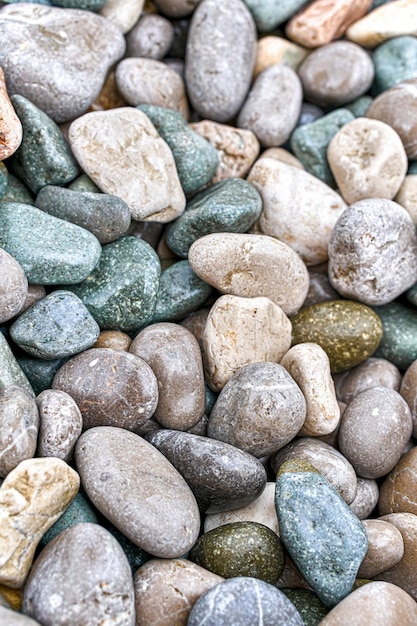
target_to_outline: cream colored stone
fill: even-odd
[[[306,49],[281,37],[271,35],[258,40],[257,45],[257,53],[254,71],[254,78],[264,70],[273,65],[287,65],[296,71],[309,52]]]
[[[407,156],[399,135],[389,126],[381,121],[364,118],[357,118],[343,126],[332,139],[327,150],[328,162],[340,191],[344,199],[349,205],[363,199],[378,198],[393,199],[399,191],[406,175],[408,164]]]
[[[62,460],[53,457],[30,459],[22,462],[6,477],[0,488],[0,582],[12,588],[20,588],[27,577],[38,543],[43,535],[63,513],[77,493],[80,482],[79,475]]]
[[[131,30],[138,20],[142,12],[144,0],[107,0],[105,4],[100,11],[100,14],[119,27],[122,32],[126,33]]]
[[[16,151],[20,144],[22,139],[22,125],[11,103],[7,92],[4,74],[3,70],[0,65],[0,161],[9,157]]]
[[[224,233],[215,233],[200,238],[193,243],[189,251],[189,262],[194,272],[202,279],[222,293],[245,297],[254,297],[265,296],[280,306],[286,315],[295,314],[303,304],[308,290],[309,280],[307,268],[299,256],[291,247],[275,238],[264,235]]]
[[[288,165],[290,165],[299,169],[305,170],[304,166],[292,153],[287,150],[283,148],[277,147],[273,147],[265,150],[259,157],[257,162],[262,159],[266,158],[270,158],[275,159]]]
[[[247,179],[260,192],[263,202],[263,208],[258,224],[262,233],[275,237],[293,248],[301,257],[307,265],[316,265],[328,259],[328,245],[334,224],[347,206],[339,194],[313,175],[271,158],[257,160]]]
[[[386,3],[372,11],[367,15],[350,26],[346,33],[347,38],[357,43],[362,46],[373,48],[385,41],[394,37],[406,35],[417,35],[417,0],[394,0],[396,1]]]
[[[366,531],[368,542],[368,549],[358,571],[358,578],[371,579],[398,563],[403,556],[404,550],[404,543],[400,531],[394,526],[388,522],[376,519],[369,519],[362,522]]]
[[[414,224],[417,225],[417,174],[407,175],[404,180],[400,188],[398,193],[395,198],[395,201],[402,206],[407,210]]]
[[[291,346],[291,323],[280,307],[266,297],[244,298],[232,295],[220,296],[213,306],[208,316],[203,336],[203,355],[207,381],[213,390],[220,391],[237,370],[247,364],[263,361],[278,362]]]
[[[173,220],[185,210],[185,197],[179,179],[172,153],[165,141],[161,138],[147,116],[136,108],[124,107],[116,109],[87,113],[74,121],[69,128],[69,138],[72,149],[82,168],[103,192],[121,197],[129,205],[133,219],[166,223]]]
[[[329,359],[326,353],[317,343],[302,343],[292,347],[281,360],[281,364],[286,368],[303,392],[307,405],[307,415],[303,426],[300,431],[300,435],[316,436],[329,434],[337,428],[340,418],[340,411],[336,397],[334,383],[331,375]]]

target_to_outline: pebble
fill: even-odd
[[[303,621],[297,610],[285,594],[274,586],[261,580],[250,577],[243,576],[229,579],[217,585],[201,596],[192,609],[186,626],[228,626],[234,622],[240,626],[251,626],[257,623],[261,623],[265,626],[303,626]]]
[[[25,97],[57,123],[69,121],[85,112],[98,95],[110,67],[123,56],[125,49],[125,42],[122,34],[118,28],[106,20],[90,11],[43,6],[36,4],[24,3],[2,7],[0,15],[0,36],[2,43],[0,63],[3,67],[8,87],[9,95],[18,94]],[[94,41],[90,38],[93,31]]]
[[[25,302],[28,292],[28,282],[22,267],[14,257],[7,253],[4,249],[0,249],[0,323],[2,324],[12,318],[20,312]]]
[[[358,98],[352,103],[346,105],[346,108],[350,110],[356,117],[365,117],[368,109],[370,105],[373,101],[373,97],[365,95]]]
[[[328,356],[332,373],[338,373],[358,365],[371,356],[376,350],[381,340],[382,334],[382,324],[378,315],[370,308],[360,303],[346,300],[334,300],[320,303],[304,308],[295,316],[291,318],[293,337],[293,344],[308,342],[316,343],[321,346]]]
[[[31,385],[23,370],[22,370],[11,349],[8,342],[2,332],[0,332],[0,383],[2,390],[12,386],[17,386],[26,389],[31,395],[35,395]]]
[[[191,20],[187,41],[185,61],[185,80],[189,98],[194,109],[201,117],[220,122],[226,122],[235,116],[242,106],[250,86],[256,55],[256,27],[251,15],[242,0],[230,0],[226,4],[220,0],[203,0],[197,7]]]
[[[7,171],[4,165],[0,162],[0,202],[20,202],[25,204],[34,205],[34,200],[31,193],[23,183],[9,172],[7,178],[7,186],[4,195],[1,195],[2,191],[1,189],[2,185],[1,178],[2,180],[2,170]]]
[[[326,615],[329,612],[327,608],[316,595],[310,589],[294,588],[281,588],[281,589],[298,610],[303,620],[305,626],[317,626]]]
[[[189,262],[195,273],[203,280],[224,294],[246,297],[268,297],[283,310],[286,315],[292,315],[299,310],[307,294],[309,281],[307,269],[299,256],[291,247],[275,238],[254,234],[214,233],[200,238],[194,242],[189,251]]]
[[[7,475],[0,488],[0,547],[2,558],[0,569],[0,582],[11,588],[20,588],[25,581],[32,563],[37,546],[43,534],[49,529],[65,510],[77,493],[80,483],[78,474],[63,461],[56,458],[36,458],[23,461]]]
[[[379,490],[378,483],[374,480],[357,477],[357,489],[355,499],[350,503],[349,507],[354,514],[360,519],[363,520],[368,518],[374,510],[378,502],[379,496]]]
[[[401,381],[402,377],[397,367],[386,359],[382,359],[371,357],[359,365],[345,372],[334,377],[336,393],[339,400],[347,404],[354,398],[362,392],[368,389],[379,386],[387,387],[396,391],[400,390]]]
[[[69,141],[74,154],[83,170],[98,186],[103,192],[117,196],[127,203],[135,220],[147,220],[165,223],[172,220],[184,211],[185,205],[185,198],[177,173],[172,153],[165,141],[161,138],[147,116],[143,112],[131,107],[123,107],[104,111],[91,112],[76,119],[71,125],[69,131]]]
[[[3,479],[23,461],[34,457],[36,449],[39,426],[39,415],[35,400],[27,390],[21,387],[14,386],[2,389],[0,397],[0,475]]]
[[[415,78],[417,69],[417,39],[413,36],[399,36],[388,40],[377,47],[372,53],[372,58],[375,69],[375,79],[372,89],[375,94],[379,94],[406,80]]]
[[[19,311],[19,315],[20,314],[26,311],[33,303],[37,302],[46,296],[46,288],[42,285],[37,285],[29,284],[27,294],[23,305]]]
[[[0,162],[0,198],[2,202],[7,191],[9,184],[9,174],[7,169],[4,163]]]
[[[0,606],[0,621],[9,626],[41,626],[38,622],[24,615],[6,607]]]
[[[295,157],[292,153],[287,150],[283,148],[278,147],[274,147],[266,149],[262,152],[257,161],[268,158],[277,160],[288,165],[290,165],[299,169],[304,170],[305,168],[299,159]]]
[[[83,425],[82,416],[77,404],[72,397],[63,391],[48,389],[40,393],[36,399],[36,403],[39,413],[39,431],[36,454],[40,457],[56,457],[68,462],[71,458],[76,442],[81,434]]]
[[[47,285],[66,285],[78,283],[86,278],[98,264],[101,253],[101,247],[97,239],[91,233],[76,225],[49,215],[34,207],[20,203],[4,202],[0,204],[0,245],[19,262],[23,269],[29,282]]]
[[[88,626],[106,622],[120,625],[135,626],[135,613],[133,583],[128,562],[121,547],[108,531],[96,524],[88,523],[81,523],[64,531],[46,546],[35,562],[24,590],[22,611],[44,624],[59,623],[84,624]]]
[[[346,207],[345,203],[338,193],[311,174],[275,159],[265,158],[255,163],[248,177],[248,181],[260,192],[263,202],[263,208],[258,224],[262,233],[276,238],[290,246],[309,265],[316,265],[327,260],[329,240],[334,226]],[[280,194],[275,193],[278,186]]]
[[[196,501],[188,485],[167,459],[150,444],[140,437],[121,428],[99,427],[85,432],[79,439],[76,446],[75,459],[84,489],[95,507],[135,544],[153,556],[164,558],[175,558],[184,554],[193,546],[198,537],[200,525],[200,517]]]
[[[277,477],[276,490],[276,506],[280,529],[280,536],[291,557],[305,578],[322,602],[330,609],[350,593],[359,567],[367,551],[367,540],[366,533],[360,521],[350,510],[345,502],[324,477],[307,461],[288,461],[282,465]]]
[[[260,362],[279,362],[291,346],[291,322],[280,307],[265,297],[248,298],[230,295],[226,295],[218,298],[208,314],[203,336],[203,355],[207,382],[214,391],[219,392],[235,373],[242,367],[249,363]]]
[[[300,388],[284,368],[276,363],[260,362],[242,366],[226,384],[219,395],[209,417],[207,433],[209,437],[231,444],[259,458],[272,454],[290,442],[299,431],[304,422],[306,414],[306,403]]]
[[[399,460],[412,433],[412,419],[409,407],[397,391],[383,387],[373,387],[357,395],[348,405],[341,418],[338,439],[339,448],[342,453],[350,462],[359,476],[374,479],[384,476],[393,469]]]
[[[107,21],[112,23],[123,33],[129,32],[136,24],[142,12],[144,5],[144,0],[107,0],[100,12],[100,13]]]
[[[22,139],[22,125],[12,105],[8,94],[3,70],[0,65],[0,138],[0,162],[8,158],[16,151],[20,144]]]
[[[381,515],[393,513],[401,513],[405,512],[417,514],[417,492],[414,477],[417,467],[417,447],[413,447],[401,457],[396,465],[385,479],[380,488],[380,496],[378,502],[378,509]]]
[[[144,14],[126,36],[126,57],[141,57],[159,60],[163,59],[168,52],[172,44],[174,36],[174,28],[170,21],[160,15],[150,14]]]
[[[296,71],[309,52],[306,49],[291,42],[281,37],[271,35],[260,38],[257,43],[257,54],[254,72],[254,79],[264,70],[274,65],[285,65]]]
[[[278,3],[274,0],[262,0],[262,3],[258,0],[243,0],[253,14],[257,27],[260,32],[267,32],[275,30],[279,26],[286,21],[307,3],[307,0],[282,0]]]
[[[109,330],[105,331],[102,331],[94,345],[91,347],[96,348],[110,348],[116,350],[120,350],[128,352],[131,344],[132,340],[129,335],[120,331],[114,331]]]
[[[417,400],[416,402],[417,387],[416,383],[417,361],[413,361],[404,373],[399,390],[401,395],[408,404],[413,420],[413,437],[416,437],[417,433]]]
[[[187,16],[192,13],[201,0],[154,0],[157,7],[161,10],[163,14],[173,18],[178,18]]]
[[[373,48],[387,39],[403,35],[417,35],[417,30],[415,24],[417,17],[417,6],[415,0],[396,0],[394,4],[389,2],[375,9],[362,18],[357,21],[348,28],[346,34],[347,38],[364,47]]]
[[[401,533],[394,525],[379,519],[369,519],[362,522],[367,534],[368,542],[368,550],[357,573],[359,578],[372,579],[379,574],[397,564],[403,556],[404,550],[404,545]]]
[[[75,400],[82,414],[84,430],[97,426],[108,426],[124,428],[133,431],[140,427],[154,414],[158,401],[158,387],[156,378],[152,370],[146,362],[134,354],[106,348],[96,349],[92,348],[73,357],[61,366],[53,380],[52,389],[66,392]]]
[[[373,307],[382,324],[383,332],[382,338],[375,354],[376,357],[387,359],[394,364],[401,370],[406,370],[417,357],[417,313],[414,309],[407,307],[396,301],[382,307]]]
[[[411,174],[406,176],[400,188],[398,193],[394,199],[397,203],[404,207],[408,212],[414,224],[417,225],[417,175]]]

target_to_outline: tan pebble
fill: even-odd
[[[359,365],[343,373],[334,375],[336,394],[338,399],[348,404],[356,396],[360,393],[373,387],[382,386],[399,391],[401,383],[401,375],[399,369],[392,363],[384,359],[371,357]]]
[[[188,315],[185,319],[180,322],[180,324],[193,333],[199,343],[200,347],[202,347],[203,338],[204,330],[209,312],[210,312],[210,308],[207,307],[194,312]]]
[[[14,588],[19,588],[24,582],[30,569],[37,545],[43,535],[63,513],[77,493],[80,482],[79,475],[62,460],[54,458],[39,458],[23,461],[6,477],[0,488],[0,582]]]
[[[309,53],[309,51],[281,37],[273,36],[267,36],[258,40],[257,45],[257,53],[254,71],[254,78],[264,70],[273,65],[279,64],[288,66],[297,71],[299,66]]]
[[[0,248],[0,323],[8,321],[21,311],[27,297],[28,289],[28,282],[24,270],[17,260],[2,248]]]
[[[109,348],[115,350],[119,350],[123,351],[128,352],[131,344],[132,340],[125,332],[119,331],[106,330],[101,332],[97,340],[91,348]]]
[[[0,65],[0,162],[9,157],[18,149],[22,139],[22,125],[10,101],[7,91],[4,73]]]
[[[355,498],[350,504],[349,507],[354,514],[361,520],[368,518],[375,508],[378,502],[379,494],[379,490],[377,482],[372,479],[366,479],[359,477],[357,479],[357,490]]]
[[[258,221],[259,227],[264,234],[275,237],[293,248],[301,257],[307,265],[315,265],[328,259],[328,247],[332,231],[339,217],[346,207],[344,200],[330,187],[309,173],[286,164],[275,159],[267,158],[256,161],[247,179],[260,192],[263,202],[263,209]]]
[[[278,362],[291,346],[291,323],[280,307],[266,297],[246,298],[230,295],[220,297],[213,306],[208,316],[203,336],[203,349],[205,369],[208,384],[214,391],[220,391],[237,370],[247,364],[261,361]]]
[[[71,396],[64,392],[58,390],[46,389],[37,396],[36,401],[39,412],[40,423],[37,452],[37,456],[42,457],[56,457],[65,461],[69,461],[77,441],[82,432],[83,422],[81,413],[76,403]]]
[[[350,26],[346,33],[347,38],[357,43],[362,46],[373,48],[383,42],[394,37],[406,35],[417,35],[417,4],[416,0],[394,0],[396,1],[386,3],[370,12],[370,13]]]
[[[407,403],[411,412],[413,423],[413,437],[417,438],[417,359],[409,366],[404,375],[401,384],[400,393]]]
[[[286,34],[290,39],[307,48],[314,48],[325,45],[335,39],[342,37],[348,27],[354,22],[365,15],[372,5],[372,0],[315,0],[304,9],[294,16],[288,23],[286,29]]]
[[[185,559],[152,559],[139,568],[134,577],[134,588],[136,608],[136,626],[186,626],[189,614],[192,607],[201,595],[225,579]]]
[[[358,571],[358,578],[371,579],[381,573],[397,564],[403,556],[404,550],[404,544],[401,533],[395,526],[386,521],[375,519],[361,521],[366,531],[368,542],[368,549]]]
[[[407,156],[399,135],[389,126],[383,122],[366,118],[357,118],[343,126],[332,139],[327,150],[328,162],[340,191],[346,202],[351,204],[363,199],[376,198],[392,199],[397,195],[406,175],[408,164]]]
[[[25,311],[33,304],[46,296],[46,288],[42,285],[29,284],[27,293],[26,298],[20,310],[19,311],[19,315]]]
[[[378,518],[392,524],[400,531],[402,536],[404,545],[404,553],[402,559],[393,567],[378,575],[377,579],[389,582],[400,587],[409,594],[417,601],[417,516],[411,513],[392,513]],[[414,621],[410,622],[404,621],[405,622],[398,621],[394,624],[417,624],[417,614]]]
[[[276,147],[265,149],[259,157],[257,163],[260,159],[269,158],[275,159],[284,163],[303,170],[305,169],[304,165],[290,152],[284,148]]]
[[[417,448],[415,446],[404,455],[403,455],[396,466],[390,473],[380,487],[380,496],[378,504],[378,508],[381,515],[392,513],[412,513],[417,515],[417,483],[415,477],[417,473]]]
[[[145,0],[106,0],[106,2],[100,11],[101,15],[116,25],[124,34],[131,30],[138,20],[141,14]]]
[[[122,96],[117,88],[114,70],[108,75],[104,84],[98,96],[89,109],[89,111],[98,111],[111,109],[120,107],[127,106],[126,100]]]
[[[408,212],[414,224],[417,225],[417,175],[415,174],[413,175],[407,175],[404,180],[400,188],[398,193],[395,198],[395,202],[396,202],[405,208]]]

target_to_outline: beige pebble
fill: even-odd
[[[309,51],[298,45],[284,38],[270,35],[259,39],[257,43],[257,53],[254,71],[254,79],[264,70],[273,65],[286,65],[297,71],[299,66],[309,53]]]
[[[4,73],[0,65],[0,162],[9,157],[18,149],[22,139],[22,125],[10,101],[7,91]]]
[[[84,170],[103,192],[120,197],[129,205],[133,219],[161,222],[169,222],[182,213],[185,207],[185,197],[178,176],[172,152],[145,114],[135,108],[123,107],[106,111],[92,112],[80,117],[71,124],[69,134],[71,147],[77,159]]]
[[[42,285],[29,284],[28,289],[25,300],[20,310],[19,309],[19,314],[21,314],[29,308],[33,304],[46,296],[46,288]]]
[[[284,163],[290,165],[299,169],[305,170],[304,166],[292,153],[287,150],[283,148],[277,147],[272,147],[263,151],[259,157],[257,163],[260,159],[269,158],[275,159]]]
[[[409,366],[404,375],[401,384],[400,393],[407,403],[411,412],[413,423],[413,437],[417,438],[417,359]]]
[[[410,174],[405,177],[403,182],[400,188],[398,193],[395,198],[395,202],[396,202],[405,208],[408,212],[414,224],[417,225],[417,174]]]
[[[131,30],[138,20],[141,14],[145,0],[106,0],[106,2],[100,11],[101,15],[119,27],[122,32],[126,33]]]
[[[292,347],[284,356],[280,362],[287,370],[302,390],[307,404],[307,413],[305,421],[300,431],[300,435],[316,436],[328,434],[334,431],[338,425],[340,417],[340,411],[336,397],[334,383],[331,375],[329,359],[325,351],[316,343],[301,343]]]
[[[215,302],[208,316],[203,336],[203,349],[205,369],[208,384],[214,391],[220,391],[237,370],[247,364],[262,361],[279,362],[291,345],[291,323],[280,307],[267,298],[263,297],[245,298],[232,295],[223,295]]]
[[[375,519],[363,520],[362,523],[366,531],[368,542],[368,549],[358,571],[358,578],[371,579],[388,569],[396,565],[402,559],[404,552],[404,544],[401,533],[395,526],[386,521]]]
[[[332,139],[327,150],[328,162],[343,197],[347,203],[351,204],[363,199],[376,198],[392,199],[397,195],[406,175],[408,164],[407,156],[399,135],[389,126],[383,122],[366,118],[357,118],[343,126]]]
[[[386,3],[370,12],[370,13],[350,26],[346,33],[347,38],[357,43],[362,46],[372,48],[389,39],[400,36],[407,35],[417,35],[417,4],[416,0],[394,0],[396,1]]]
[[[42,457],[56,457],[69,462],[76,443],[82,431],[83,422],[81,413],[74,399],[65,392],[58,390],[46,389],[37,396],[36,401],[39,412],[40,423],[37,452],[37,456]]]
[[[385,480],[380,487],[380,496],[378,504],[380,515],[403,512],[412,513],[417,515],[417,483],[416,479],[417,471],[417,447],[414,446],[405,454],[401,458],[398,463]]]
[[[77,493],[80,482],[79,475],[62,460],[55,458],[37,458],[23,461],[6,477],[0,488],[0,582],[12,588],[20,588],[27,576],[38,544],[42,536],[55,522],[65,510]]]
[[[401,383],[401,375],[399,370],[395,365],[386,359],[371,357],[359,365],[340,374],[335,374],[334,379],[337,398],[347,404],[360,393],[373,387],[382,386],[399,391]]]
[[[375,480],[358,477],[357,480],[357,491],[354,500],[350,503],[349,508],[360,520],[368,518],[375,508],[378,502],[379,492],[378,484]]]
[[[394,525],[400,532],[402,536],[404,545],[404,553],[402,559],[393,567],[378,575],[377,579],[389,582],[400,587],[409,594],[417,601],[417,516],[411,513],[393,513],[378,518]],[[417,624],[417,614],[414,621],[408,622],[397,621],[394,625],[401,624]]]
[[[24,270],[18,261],[1,247],[0,249],[0,323],[8,321],[21,311],[26,299],[28,291],[28,282]]]
[[[39,413],[34,398],[26,389],[16,386],[8,386],[4,387],[0,385],[0,477],[4,478],[11,471],[22,461],[34,457],[39,428]]]
[[[298,253],[307,265],[315,265],[327,260],[330,237],[336,223],[346,206],[339,194],[313,175],[274,159],[259,159],[253,167],[247,179],[260,192],[263,202],[263,208],[258,223],[261,232],[276,238],[290,246]]]

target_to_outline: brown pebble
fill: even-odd
[[[338,399],[347,404],[355,397],[364,391],[373,387],[382,386],[398,391],[400,390],[401,380],[401,375],[399,369],[392,363],[384,359],[371,357],[359,365],[343,373],[334,375],[335,388]]]
[[[199,344],[202,349],[203,342],[203,336],[206,323],[210,308],[203,308],[188,315],[185,319],[179,323],[188,330],[193,333]]]
[[[388,569],[394,566],[400,561],[403,556],[404,550],[404,544],[401,533],[395,526],[385,521],[376,519],[363,520],[362,523],[366,530],[368,542],[368,549],[358,571],[358,578],[371,579]]]
[[[6,85],[4,73],[0,65],[0,162],[9,157],[18,149],[22,139],[23,132],[21,123],[12,105],[8,95]]]
[[[417,516],[411,513],[393,513],[378,518],[392,524],[399,530],[402,536],[404,545],[404,553],[402,559],[394,566],[377,576],[378,580],[386,581],[398,586],[408,593],[417,601]],[[417,623],[417,614],[414,621],[410,622],[404,622],[398,621],[394,624],[412,624]]]
[[[404,375],[401,383],[400,394],[407,403],[410,409],[413,421],[413,437],[417,438],[417,359],[409,366]]]
[[[380,488],[380,496],[378,506],[381,515],[392,513],[409,512],[417,515],[417,483],[416,479],[417,471],[417,447],[414,447],[403,455],[396,466],[382,484]]]
[[[128,352],[132,341],[130,337],[126,333],[119,331],[106,330],[101,332],[96,342],[92,347],[95,348],[108,348],[121,351]]]

